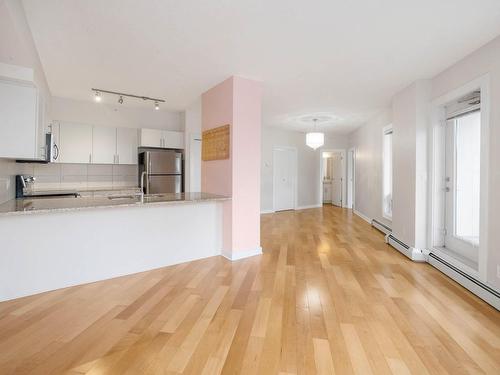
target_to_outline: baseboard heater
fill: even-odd
[[[464,272],[438,256],[431,252],[428,257],[428,263],[430,264],[467,289],[474,294],[492,306],[496,309],[500,311],[500,294],[492,288]]]
[[[426,262],[427,258],[426,254],[419,249],[414,248],[409,246],[397,238],[391,233],[386,236],[386,242],[407,257],[412,260],[418,262]]]
[[[386,225],[380,222],[375,219],[373,219],[371,223],[372,226],[377,229],[383,233],[387,235],[391,233],[392,233],[392,229],[390,228]]]

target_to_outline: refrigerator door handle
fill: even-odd
[[[182,173],[182,155],[177,153],[175,163],[176,172],[178,173]]]

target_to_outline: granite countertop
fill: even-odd
[[[224,196],[200,192],[192,192],[188,193],[178,193],[156,194],[147,195],[133,194],[90,197],[40,198],[30,199],[31,198],[19,199],[14,199],[0,205],[0,216],[61,211],[69,211],[94,208],[135,207],[139,206],[160,205],[176,204],[211,201],[220,201],[229,200],[230,198]]]

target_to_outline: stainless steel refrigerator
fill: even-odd
[[[146,171],[144,186],[144,194],[171,193],[180,193],[184,191],[183,186],[183,153],[175,150],[145,150],[139,153],[139,185],[141,185],[141,178]]]

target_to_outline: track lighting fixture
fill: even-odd
[[[95,94],[94,98],[96,102],[101,102],[103,93],[107,94],[116,95],[119,97],[118,102],[119,104],[123,104],[124,100],[124,97],[134,98],[137,99],[141,99],[145,101],[153,101],[154,103],[154,107],[155,111],[160,109],[159,104],[160,102],[164,104],[165,100],[161,99],[142,96],[111,91],[94,88],[91,89]]]

